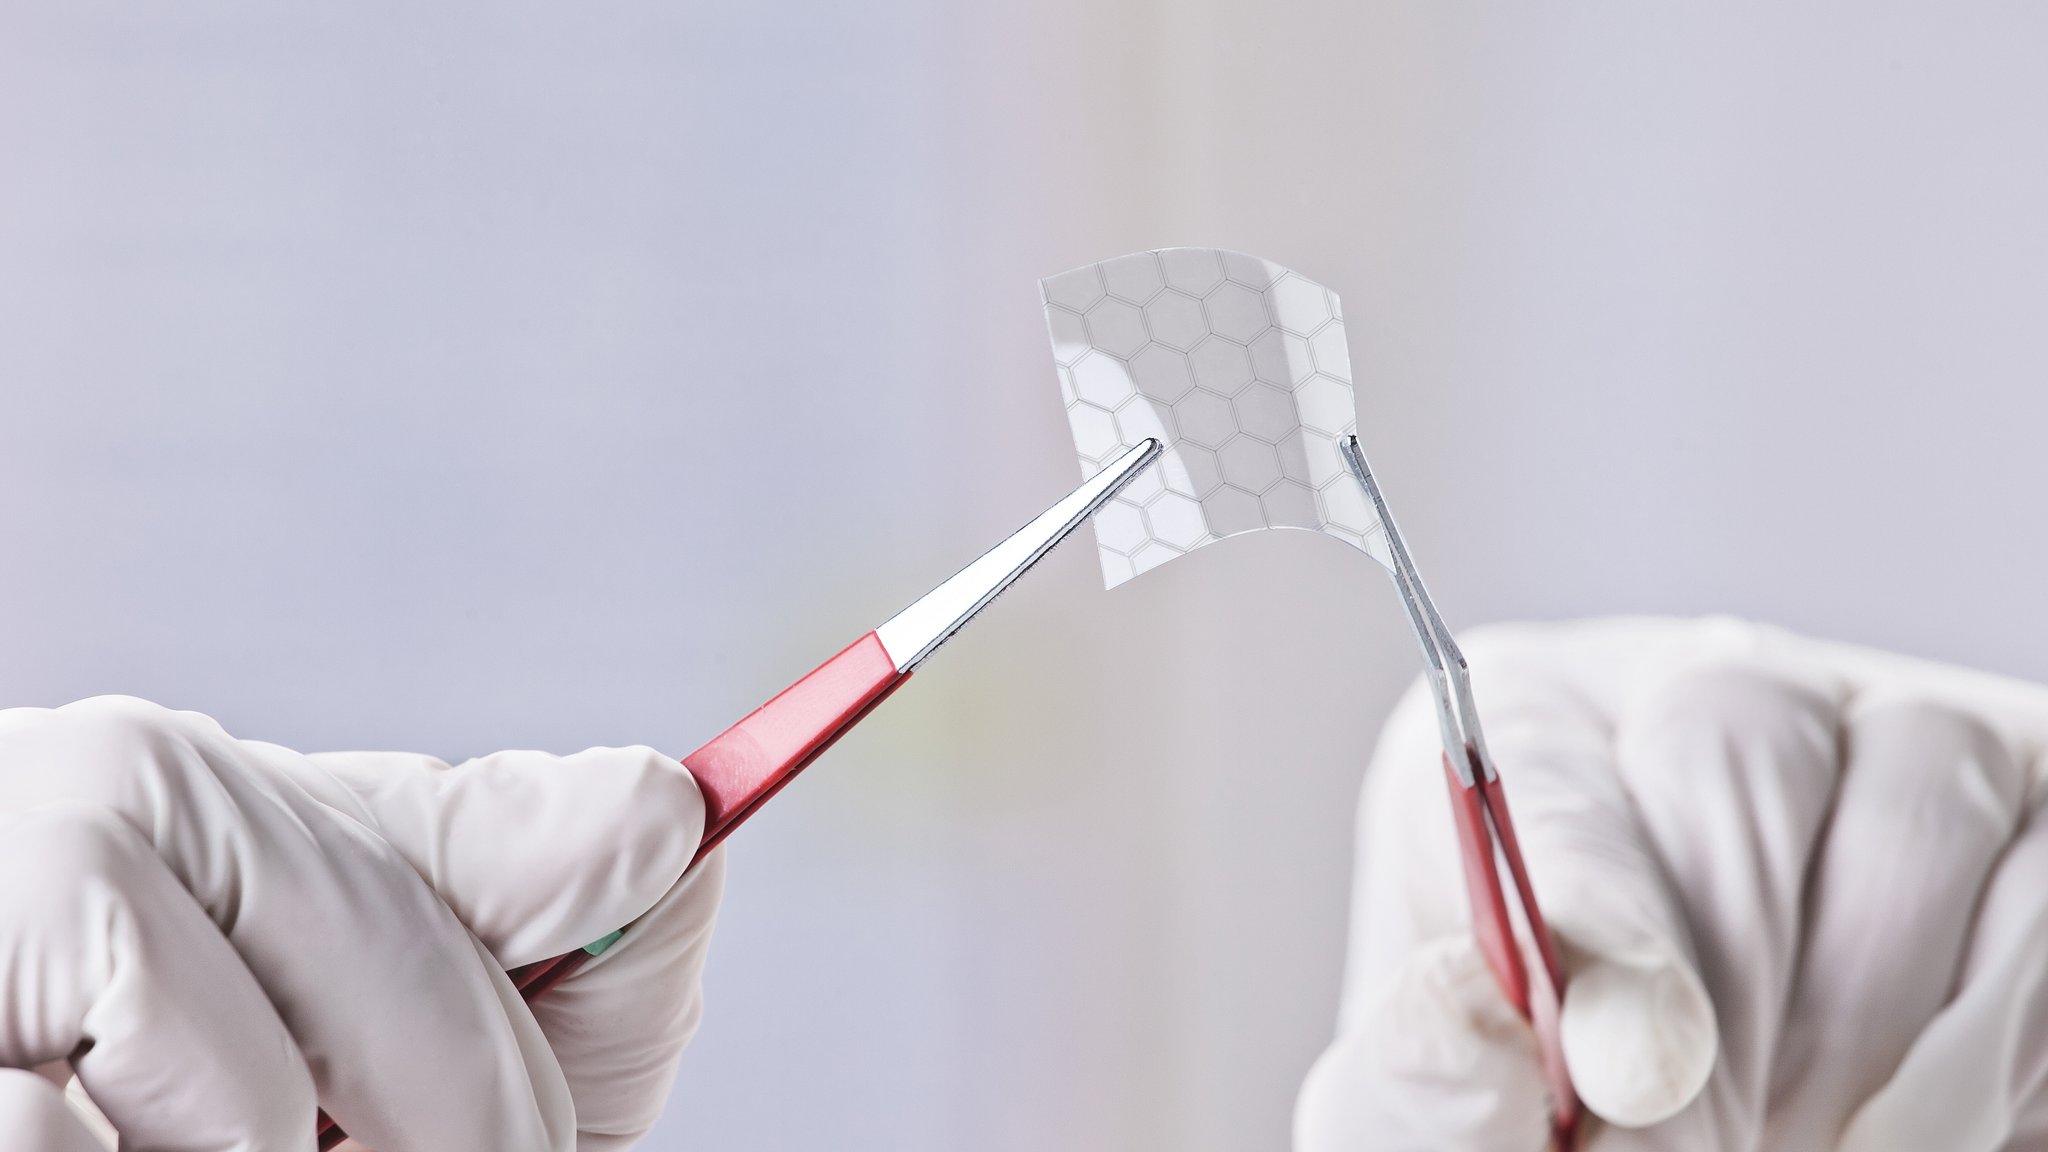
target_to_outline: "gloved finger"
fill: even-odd
[[[1923,1030],[1889,1080],[1852,1117],[1839,1146],[1842,1152],[1901,1152],[1940,1147],[1951,1152],[1995,1152],[2014,1134],[2015,1121],[2029,1104],[2048,1092],[2048,899],[2043,898],[2042,877],[2048,876],[2048,805],[2036,805],[2024,829],[2006,852],[1985,891],[1970,938],[1961,981],[1953,998]]]
[[[1310,1070],[1296,1105],[1293,1148],[1298,1152],[1536,1152],[1549,1143],[1546,1096],[1534,1034],[1501,995],[1469,934],[1461,934],[1415,948],[1372,1003],[1359,1006],[1354,1020]]]
[[[622,927],[652,908],[679,880],[700,842],[705,809],[694,779],[678,762],[647,747],[595,748],[566,757],[531,751],[505,751],[452,766],[430,757],[400,753],[323,754],[301,758],[347,789],[348,797],[334,796],[317,777],[303,782],[335,805],[353,810],[409,861],[507,969],[572,952]]]
[[[1676,896],[1717,1021],[1721,1053],[1699,1098],[1656,1128],[1610,1134],[1611,1146],[1627,1148],[1753,1148],[1761,1127],[1771,1055],[1776,1046],[1799,945],[1804,877],[1837,780],[1839,708],[1833,699],[1782,678],[1733,666],[1708,666],[1681,673],[1648,692],[1621,717],[1616,740],[1618,771],[1636,806],[1651,849]]]
[[[709,854],[666,893],[623,938],[564,979],[530,1006],[556,1052],[576,1101],[579,1152],[610,1152],[636,1143],[657,1121],[675,1078],[680,1055],[695,1033],[703,1012],[701,982],[725,874],[725,853],[722,847]]]
[[[695,781],[680,764],[647,748],[616,748],[558,757],[536,752],[505,752],[452,767],[422,756],[340,755],[311,758],[361,803],[363,816],[403,852],[508,968],[573,951],[630,923],[631,931],[531,1005],[571,1089],[581,1148],[621,1146],[636,1139],[656,1122],[678,1061],[701,1016],[701,977],[723,881],[723,853],[715,853],[684,875],[701,837],[704,809]]]
[[[370,829],[309,795],[293,778],[319,775],[296,755],[272,746],[235,741],[208,718],[122,698],[100,698],[53,710],[21,709],[0,713],[0,812],[71,800],[108,808],[136,830],[227,939],[283,1019],[311,1071],[320,1104],[352,1133],[381,1152],[568,1148],[573,1142],[573,1109],[566,1085],[543,1036],[501,970],[402,855]]]
[[[14,1007],[0,1016],[0,1065],[21,1069],[68,1056],[87,1092],[122,1135],[124,1147],[142,1152],[300,1147],[309,1142],[315,1102],[310,1075],[283,1023],[230,945],[139,833],[111,812],[78,806],[55,806],[0,819],[0,962],[0,1002]],[[87,1131],[74,1118],[59,1124],[51,1107],[71,1116],[58,1091],[37,1077],[46,1094],[21,1083],[26,1072],[7,1077],[11,1106],[44,1129],[53,1148]]]
[[[7,1133],[6,1147],[15,1152],[109,1152],[67,1105],[60,1090],[35,1074],[14,1068],[0,1068],[0,1133]]]
[[[2023,767],[2000,740],[1978,720],[1942,704],[1895,702],[1852,705],[1846,720],[1847,763],[1809,887],[1808,927],[1785,1033],[1775,1056],[1765,1145],[1776,1148],[1832,1148],[1853,1111],[1884,1084],[1928,1021],[1939,1011],[1954,985],[1978,897],[2022,816],[2026,781]]]
[[[1613,720],[1569,683],[1538,668],[1520,668],[1516,654],[1479,648],[1471,658],[1487,704],[1488,735],[1541,906],[1564,950],[1569,985],[1560,1020],[1561,1037],[1575,1088],[1588,1110],[1615,1125],[1640,1126],[1664,1120],[1696,1097],[1713,1066],[1717,1046],[1713,1008],[1694,969],[1684,918],[1646,842],[1617,769]]]

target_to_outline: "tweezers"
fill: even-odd
[[[1553,1137],[1559,1150],[1572,1147],[1580,1106],[1564,1065],[1557,1027],[1565,979],[1556,944],[1540,909],[1521,851],[1497,768],[1485,742],[1465,658],[1430,597],[1364,455],[1356,434],[1341,439],[1338,449],[1383,525],[1392,578],[1420,647],[1438,721],[1446,777],[1475,939],[1504,997],[1535,1029],[1553,1099]],[[1499,870],[1504,861],[1539,966],[1533,977],[1524,959]]]

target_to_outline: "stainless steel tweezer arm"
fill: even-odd
[[[1498,777],[1481,731],[1465,658],[1436,609],[1406,547],[1389,508],[1371,472],[1357,437],[1351,434],[1339,442],[1339,452],[1362,487],[1382,525],[1392,565],[1392,574],[1410,624],[1424,653],[1446,755],[1463,785],[1473,786],[1475,768],[1487,782]]]
[[[1149,438],[1132,447],[1034,520],[874,630],[899,671],[908,673],[997,598],[1005,590],[1158,458],[1163,450],[1159,440]]]

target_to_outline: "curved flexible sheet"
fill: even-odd
[[[1170,248],[1121,256],[1049,277],[1040,283],[1063,396],[1084,476],[1150,436],[1166,445],[1159,463],[1098,512],[1094,521],[1106,587],[1114,587],[1145,571],[1224,537],[1271,527],[1319,531],[1359,548],[1391,568],[1381,524],[1342,461],[1336,446],[1357,424],[1342,310],[1335,292],[1271,261],[1220,249]]]

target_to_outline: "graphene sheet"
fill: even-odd
[[[1307,529],[1343,540],[1391,568],[1381,523],[1338,453],[1337,441],[1356,430],[1355,404],[1341,306],[1335,292],[1271,261],[1220,249],[1170,248],[1121,256],[1049,277],[1040,283],[1061,389],[1083,474],[1092,475],[1124,450],[1152,436],[1166,446],[1161,459],[1093,517],[1105,582],[1110,587],[1224,537],[1270,528]]]

